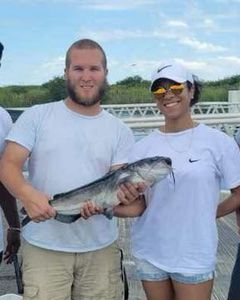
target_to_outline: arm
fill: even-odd
[[[6,147],[1,160],[0,169],[0,179],[13,196],[21,201],[29,217],[36,222],[43,221],[55,216],[55,210],[49,205],[48,201],[50,197],[39,191],[32,186],[24,177],[22,173],[22,168],[26,160],[29,155],[29,151],[24,147],[18,144],[13,142],[9,142]]]
[[[3,185],[4,184],[0,183],[0,204],[4,213],[4,214],[9,226],[7,233],[7,245],[4,254],[4,259],[7,263],[11,263],[12,261],[12,254],[13,254],[17,253],[21,243],[20,240],[20,225],[18,213],[17,208],[16,200],[7,190]]]
[[[237,187],[231,190],[231,195],[224,200],[218,205],[217,212],[217,218],[219,218],[231,213],[236,210],[239,209],[240,205],[240,186]]]
[[[140,195],[135,201],[128,205],[126,205],[120,204],[113,209],[114,215],[114,216],[122,218],[127,217],[134,217],[141,216],[144,211],[145,211],[146,207],[145,197],[144,195]]]
[[[4,215],[8,223],[9,227],[16,228],[20,228],[19,216],[18,215],[16,200],[8,191],[1,182],[0,184],[0,204],[4,213]]]

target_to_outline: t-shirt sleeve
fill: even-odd
[[[0,155],[3,151],[5,146],[5,139],[12,126],[12,121],[10,115],[9,116],[8,112],[1,108],[0,113]]]
[[[225,140],[221,142],[221,157],[218,163],[219,168],[222,175],[222,183],[223,187],[229,189],[234,188],[240,185],[240,151],[238,146],[234,139],[230,137],[226,137],[226,139]]]
[[[235,136],[235,139],[238,145],[240,146],[240,130],[239,128]]]
[[[6,139],[9,141],[15,142],[26,148],[31,152],[32,149],[35,142],[37,126],[38,115],[35,107],[31,107],[31,108],[26,109],[20,116],[14,124]]]
[[[112,166],[120,164],[123,164],[128,162],[128,156],[134,144],[134,137],[131,129],[129,128],[124,124],[121,126],[119,135],[115,149],[112,161]]]

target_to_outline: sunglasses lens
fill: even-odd
[[[177,95],[181,94],[184,88],[184,85],[182,84],[177,84],[179,85],[174,85],[170,86],[170,89],[173,94]]]
[[[155,91],[152,93],[155,95],[159,98],[163,98],[169,90],[175,95],[180,95],[184,89],[184,84],[174,84],[168,87],[170,88],[167,89],[163,88],[165,87],[160,87]]]
[[[166,93],[166,89],[162,87],[158,88],[155,92],[154,90],[153,94],[158,95],[162,95]]]

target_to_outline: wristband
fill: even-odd
[[[8,231],[14,231],[21,232],[21,229],[17,227],[10,227],[9,226]]]

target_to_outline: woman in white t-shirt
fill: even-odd
[[[235,210],[240,204],[240,153],[237,145],[233,138],[220,131],[194,121],[191,115],[191,106],[197,102],[200,94],[200,85],[197,81],[197,77],[188,72],[182,65],[170,62],[162,65],[154,72],[150,89],[154,96],[157,106],[165,118],[165,124],[135,144],[130,159],[131,161],[157,155],[171,157],[175,180],[170,175],[165,179],[146,192],[147,208],[134,224],[132,230],[132,242],[133,254],[136,259],[138,277],[142,282],[148,300],[210,300],[212,290],[216,258],[217,240],[216,215],[220,217]],[[221,184],[232,191],[231,196],[218,206]]]

